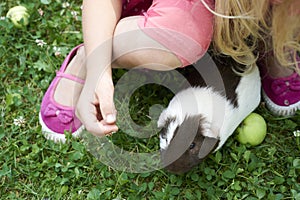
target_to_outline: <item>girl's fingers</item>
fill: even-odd
[[[98,83],[95,91],[97,100],[100,102],[99,109],[102,115],[104,121],[108,124],[114,124],[116,121],[116,117],[117,111],[116,111],[113,99],[114,93],[114,86],[110,75],[108,74],[104,74],[98,81]]]
[[[94,105],[93,104],[89,104],[91,105],[87,107],[78,107],[78,117],[84,125],[87,131],[91,133],[96,136],[100,136],[101,137],[111,133],[114,132],[118,131],[118,127],[114,124],[108,124],[102,119],[100,122],[97,118],[96,109]]]

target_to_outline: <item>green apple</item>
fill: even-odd
[[[256,113],[252,113],[246,117],[237,129],[237,134],[238,132],[237,139],[238,141],[243,144],[247,144],[247,143],[253,146],[255,146],[263,142],[267,132],[267,125],[263,117],[260,115]]]
[[[22,6],[16,6],[8,10],[6,17],[10,19],[17,28],[21,28],[28,25],[29,21],[30,14],[29,16],[28,11],[26,7]]]

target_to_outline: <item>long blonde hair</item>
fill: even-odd
[[[293,49],[295,52],[300,50],[300,46],[299,42],[300,36],[300,21],[299,14],[289,12],[292,6],[292,4],[300,0],[286,0],[282,3],[275,6],[270,7],[269,0],[215,0],[215,12],[219,14],[215,16],[215,25],[213,41],[214,49],[218,52],[230,56],[238,62],[244,65],[251,67],[257,60],[258,56],[258,44],[265,44],[264,52],[274,50],[274,54],[278,60],[284,67],[292,64],[288,59],[286,49]],[[272,42],[270,45],[267,39],[270,35]],[[295,54],[293,62],[295,65]],[[226,17],[228,16],[236,16],[234,17]]]
[[[265,20],[265,15],[267,11],[268,7],[268,0],[215,0],[215,12],[220,13],[226,16],[242,16],[236,18],[230,19],[230,18],[215,16],[215,25],[213,41],[213,45],[216,51],[226,55],[230,56],[238,62],[244,65],[249,66],[253,65],[257,61],[257,56],[253,53],[257,48],[258,40],[262,38],[261,33],[261,26],[266,27]]]
[[[271,11],[272,20],[271,25],[270,33],[272,40],[272,47],[274,54],[279,62],[283,66],[297,66],[296,55],[297,51],[300,51],[300,4],[299,0],[286,0],[280,4],[272,6]],[[293,60],[290,59],[291,53],[292,51]],[[297,67],[295,68],[299,71]]]

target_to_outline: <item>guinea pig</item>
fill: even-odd
[[[166,108],[160,114],[157,124],[160,129],[160,149],[162,164],[168,171],[179,174],[184,173],[188,171],[203,161],[207,156],[221,148],[222,146],[246,116],[256,109],[260,102],[261,84],[258,67],[254,64],[247,72],[241,73],[237,73],[237,69],[245,69],[245,66],[240,65],[230,57],[226,56],[211,56],[207,55],[192,66],[188,66],[181,71],[190,84],[176,94],[171,100]]]

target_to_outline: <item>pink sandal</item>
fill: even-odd
[[[57,85],[61,78],[65,78],[79,83],[84,84],[85,81],[81,79],[70,74],[63,73],[67,66],[72,59],[75,55],[77,51],[84,44],[81,44],[74,48],[69,54],[64,61],[59,71],[56,72],[56,76],[53,80],[45,94],[43,98],[39,115],[39,121],[42,127],[42,132],[46,138],[52,140],[56,142],[65,142],[66,140],[64,132],[67,131],[71,132],[73,137],[78,137],[84,128],[82,124],[75,114],[75,108],[61,105],[57,103],[54,99],[54,92],[57,86]]]
[[[263,61],[260,64],[261,75],[262,81],[262,95],[265,101],[267,108],[273,113],[277,115],[285,116],[289,116],[294,115],[297,110],[300,110],[300,76],[296,71],[291,75],[287,77],[279,78],[274,78],[269,75]],[[297,54],[298,66],[300,70],[300,58]]]

